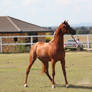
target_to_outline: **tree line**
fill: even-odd
[[[92,27],[76,27],[75,29],[78,35],[79,34],[92,34]]]
[[[76,31],[77,34],[92,34],[92,27],[87,27],[83,26],[85,27],[73,27]],[[49,29],[55,31],[57,27],[46,27]]]

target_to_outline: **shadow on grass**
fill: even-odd
[[[78,85],[74,85],[70,84],[68,88],[72,88],[85,89],[92,89],[92,86],[88,86],[84,85],[86,86]],[[56,87],[65,87],[65,85],[63,85],[57,84]]]
[[[92,89],[92,86],[88,86],[84,85],[85,86],[79,85],[74,85],[70,84],[68,88],[69,90],[69,88],[78,89]],[[66,88],[65,85],[57,84],[56,83],[56,88]],[[51,86],[44,86],[48,88]]]

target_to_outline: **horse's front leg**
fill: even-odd
[[[52,65],[52,88],[55,88],[55,83],[54,79],[55,75],[55,62],[56,64],[55,60],[53,60],[51,61]]]
[[[67,89],[69,87],[66,75],[65,62],[64,58],[61,62],[61,64],[64,76],[66,87]]]
[[[24,87],[28,87],[27,83],[28,77],[30,70],[30,69],[32,66],[36,58],[35,56],[35,58],[31,58],[31,55],[29,58],[29,62],[28,66],[26,70],[26,75],[24,83]]]

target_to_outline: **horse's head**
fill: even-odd
[[[60,26],[60,32],[61,30],[63,34],[70,34],[75,35],[76,33],[76,31],[71,27],[70,26],[67,21],[64,21]]]

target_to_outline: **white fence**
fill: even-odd
[[[36,35],[32,36],[0,36],[0,52],[2,53],[4,48],[2,47],[7,46],[15,46],[20,45],[24,46],[28,45],[32,46],[34,44],[33,39],[36,38],[42,38],[43,39],[44,38],[45,39],[47,37],[53,37],[53,35]],[[80,39],[83,43],[83,44],[87,46],[85,48],[89,49],[87,50],[92,50],[92,35],[75,35],[75,38],[80,38]],[[4,42],[4,39],[7,39],[7,40],[8,41],[8,39],[15,39],[13,38],[15,38],[19,38],[17,39],[21,38],[20,39],[30,38],[30,41],[28,42],[20,42],[22,43],[18,42],[14,42],[13,40],[13,42]],[[72,39],[70,35],[65,35],[64,38],[65,43],[68,39]],[[45,41],[46,40],[44,40],[44,41]]]
[[[53,35],[47,35],[49,36],[43,35],[34,35],[32,36],[0,36],[0,53],[4,52],[3,51],[3,47],[6,46],[16,46],[20,45],[24,46],[29,45],[31,46],[35,43],[33,42],[34,40],[32,39],[37,38],[49,37],[53,37]],[[7,40],[8,41],[8,39],[13,39],[15,38],[22,39],[30,38],[30,41],[25,43],[25,41],[21,42],[17,42],[11,41],[13,42],[5,42],[4,39],[7,39]]]
[[[87,50],[92,50],[92,35],[90,34],[86,35],[77,35],[73,36],[76,38],[74,39],[79,39],[81,43],[82,42],[83,43],[83,47]],[[65,43],[68,39],[72,39],[71,38],[69,35],[65,35]]]

